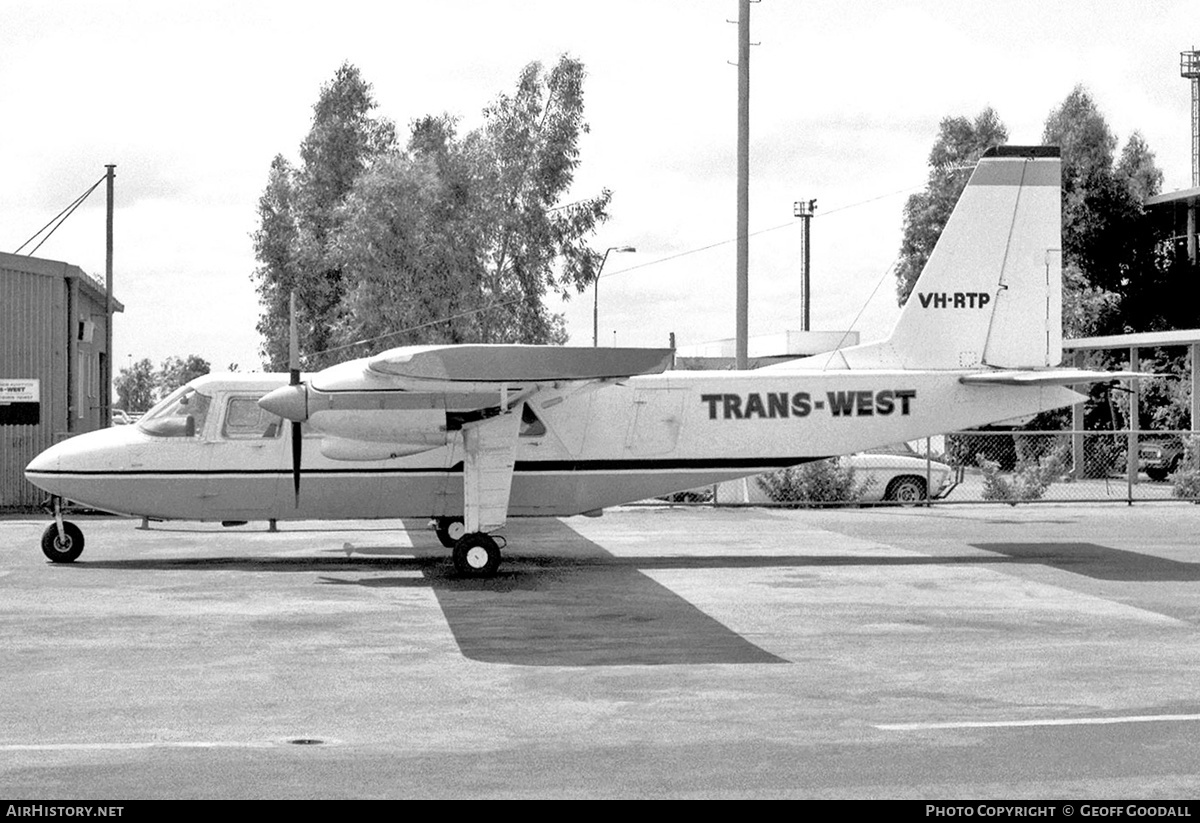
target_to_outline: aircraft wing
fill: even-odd
[[[670,365],[672,349],[569,347],[508,344],[417,346],[389,350],[368,359],[367,368],[376,374],[418,380],[482,383],[533,383],[563,380],[589,380],[622,378],[636,375],[661,373]]]
[[[960,382],[970,385],[988,385],[1003,386],[1020,385],[1024,386],[1043,385],[1066,386],[1093,383],[1101,383],[1138,378],[1157,378],[1163,375],[1142,372],[1120,371],[1109,372],[1078,369],[1048,369],[1046,370],[1003,370],[971,374],[960,377]]]

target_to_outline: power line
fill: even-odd
[[[737,238],[729,238],[711,244],[624,268],[602,275],[602,277],[610,277],[677,259],[694,254],[710,250],[721,246],[736,242]],[[845,205],[826,210],[819,217],[823,218],[835,213],[854,208],[921,188],[926,185],[926,180],[922,183]],[[795,220],[789,222],[752,232],[747,237],[753,237],[787,228],[792,228],[802,225],[802,221]]]
[[[32,256],[87,198],[99,185],[107,179],[107,173],[93,185],[36,232],[15,250],[14,255],[18,253],[53,224],[53,227],[39,243],[26,256]]]

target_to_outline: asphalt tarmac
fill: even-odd
[[[801,510],[628,508],[589,518],[512,521],[499,577],[479,582],[455,578],[446,550],[418,523],[407,533],[398,521],[252,525],[156,524],[147,532],[128,519],[79,518],[88,546],[74,565],[49,564],[37,546],[45,519],[0,518],[0,799],[262,798],[1062,798],[1167,799],[1200,797],[1200,507],[1166,503],[1133,506],[949,506],[925,509]]]

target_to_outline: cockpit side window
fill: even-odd
[[[138,423],[139,428],[150,435],[162,437],[194,437],[202,434],[212,399],[189,386],[184,386],[174,392],[146,413]]]
[[[282,429],[281,418],[267,412],[258,406],[258,397],[233,397],[228,400],[222,428],[222,437],[228,439],[271,439],[279,436]]]
[[[546,434],[546,426],[536,414],[527,402],[523,408],[522,418],[519,433],[519,437],[538,437]]]

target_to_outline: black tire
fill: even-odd
[[[436,521],[435,535],[444,547],[454,549],[459,541],[465,534],[465,528],[463,518],[459,517],[438,517]]]
[[[924,479],[916,476],[902,476],[894,479],[889,483],[885,496],[886,500],[905,506],[913,506],[922,503],[926,500],[926,484]]]
[[[85,541],[81,530],[73,522],[63,521],[63,538],[59,536],[57,525],[53,523],[44,531],[41,541],[42,551],[49,560],[56,563],[67,563],[72,562],[80,556],[84,548]]]
[[[453,559],[456,570],[463,577],[481,578],[494,576],[501,560],[500,546],[488,535],[483,533],[465,534],[454,547]]]
[[[1166,481],[1171,471],[1172,470],[1165,468],[1149,468],[1145,470],[1149,479],[1156,482],[1161,482]]]

